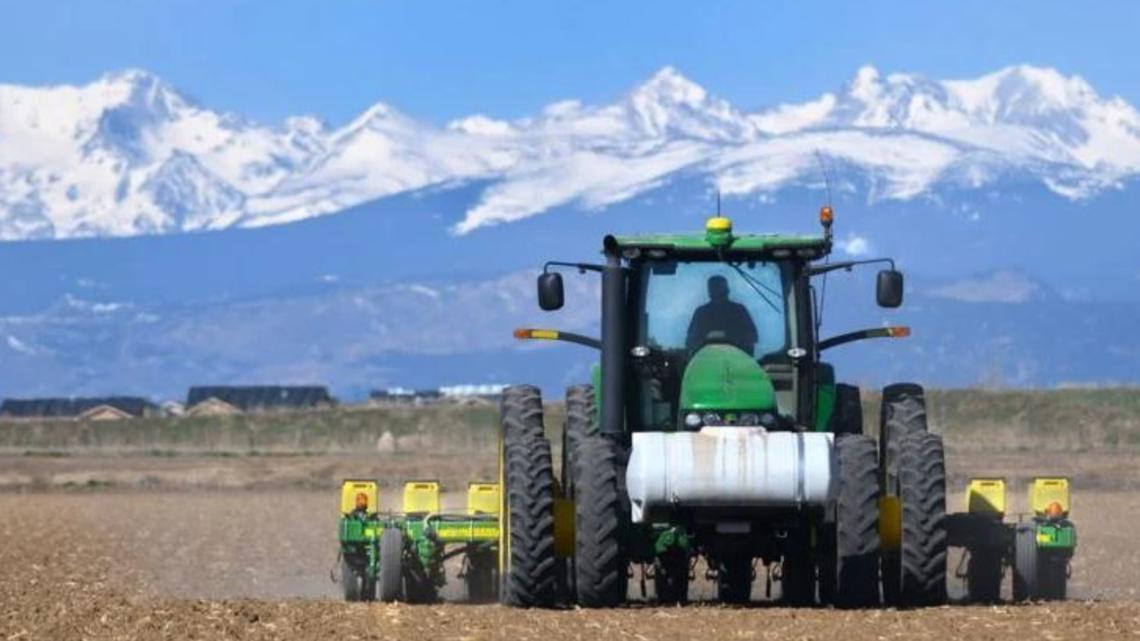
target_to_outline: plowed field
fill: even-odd
[[[67,492],[11,492],[0,495],[0,639],[214,639],[430,639],[681,639],[685,638],[768,639],[1009,639],[1030,636],[1047,639],[1140,638],[1140,608],[1135,587],[1140,574],[1140,560],[1132,534],[1140,523],[1140,498],[1126,491],[1080,492],[1076,519],[1081,526],[1081,547],[1073,566],[1072,592],[1076,600],[1061,604],[983,607],[954,606],[903,612],[890,610],[862,612],[787,609],[759,603],[752,608],[730,608],[710,604],[661,609],[638,603],[617,611],[516,611],[495,606],[347,604],[339,601],[328,573],[335,559],[334,500],[330,492],[88,490]],[[708,588],[698,581],[697,594]]]

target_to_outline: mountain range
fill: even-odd
[[[937,80],[862,67],[845,86],[809,101],[750,110],[735,107],[668,66],[608,105],[556,102],[532,117],[507,121],[480,114],[441,124],[424,122],[379,102],[348,123],[332,126],[308,115],[270,126],[207,108],[152,74],[135,70],[109,74],[85,86],[0,87],[0,274],[0,360],[0,395],[126,392],[170,396],[191,384],[218,382],[327,382],[350,396],[374,387],[534,380],[552,387],[582,377],[592,356],[570,347],[516,346],[508,333],[513,324],[556,322],[586,332],[596,328],[596,287],[570,278],[572,308],[551,319],[535,311],[531,280],[544,259],[589,259],[604,233],[698,229],[718,198],[742,230],[816,231],[814,211],[825,201],[836,206],[838,251],[843,256],[893,255],[909,273],[910,305],[888,314],[869,305],[869,276],[836,277],[825,328],[835,331],[890,321],[916,325],[912,342],[851,347],[836,359],[851,377],[874,385],[907,376],[942,385],[1003,384],[1024,386],[1137,382],[1140,342],[1128,330],[1140,310],[1139,223],[1132,213],[1140,172],[1140,112],[1120,98],[1100,96],[1085,80],[1045,68],[1018,65],[970,80]]]
[[[338,211],[390,195],[429,187],[481,180],[490,182],[450,229],[459,234],[540,214],[571,202],[596,210],[646,192],[683,173],[699,175],[725,195],[760,196],[821,179],[820,155],[831,165],[857,167],[870,179],[869,199],[910,200],[942,185],[984,189],[1012,176],[1025,177],[1064,197],[1083,200],[1140,173],[1140,112],[1119,98],[1103,98],[1084,80],[1045,68],[1010,67],[974,80],[940,81],[862,67],[842,90],[810,101],[747,112],[715,96],[668,66],[611,105],[589,106],[569,100],[547,106],[538,116],[507,122],[479,114],[438,126],[419,121],[379,102],[345,125],[333,128],[308,115],[292,118],[278,126],[267,126],[203,107],[154,75],[135,70],[110,74],[82,87],[0,87],[0,237],[7,240],[140,235],[282,224]]]

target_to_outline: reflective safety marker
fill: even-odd
[[[558,340],[560,336],[558,330],[540,329],[519,328],[514,331],[514,338],[521,339]]]

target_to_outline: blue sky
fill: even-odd
[[[551,101],[571,97],[599,103],[613,98],[668,63],[744,109],[810,97],[843,84],[860,64],[871,63],[886,71],[912,71],[936,77],[970,77],[1016,62],[1048,65],[1086,77],[1098,90],[1140,104],[1140,48],[1133,33],[1140,22],[1140,2],[1098,2],[1094,12],[1085,3],[961,1],[950,3],[882,2],[551,2],[486,0],[479,2],[341,2],[184,0],[0,1],[0,82],[30,84],[85,82],[109,70],[135,66],[153,71],[207,104],[268,122],[299,113],[313,113],[337,125],[379,99],[434,123],[477,112],[509,118],[529,114]]]

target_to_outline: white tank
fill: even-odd
[[[762,428],[744,427],[706,427],[697,432],[639,432],[633,434],[632,450],[627,470],[627,485],[634,522],[651,522],[655,512],[661,508],[744,507],[795,507],[825,505],[834,500],[836,469],[832,433],[768,432]]]

